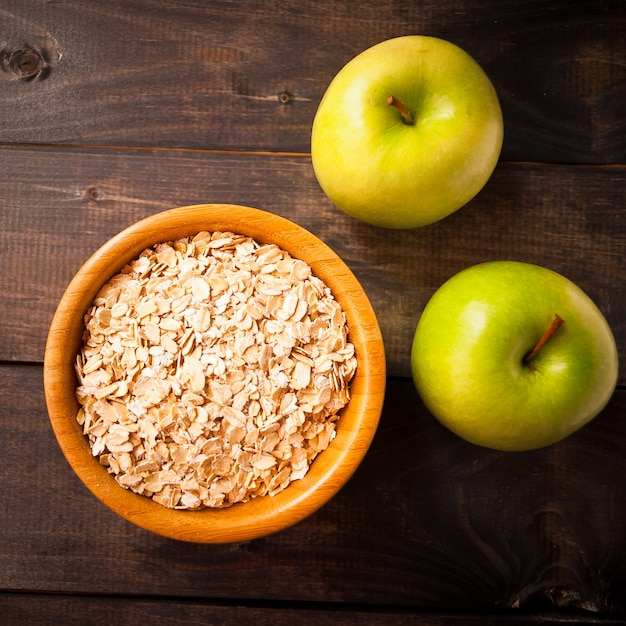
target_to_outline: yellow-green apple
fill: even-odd
[[[384,41],[362,52],[343,67],[328,86],[314,118],[311,137],[311,154],[314,171],[320,186],[334,204],[351,216],[381,227],[396,228],[415,228],[440,220],[463,206],[481,190],[492,174],[500,155],[503,138],[503,120],[498,98],[490,79],[472,57],[456,45],[438,38],[418,35],[408,35]]]
[[[441,423],[466,440],[485,447],[508,451],[536,449],[557,442],[593,419],[609,401],[617,383],[618,357],[614,337],[604,316],[588,295],[567,278],[545,267],[514,261],[494,261],[467,268],[446,281],[435,293],[425,307],[416,328],[411,355],[413,377],[418,391],[427,408]]]

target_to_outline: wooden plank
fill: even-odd
[[[506,123],[503,159],[577,163],[625,163],[626,137],[623,105],[626,100],[626,11],[622,0],[592,0],[553,4],[508,0],[503,2],[451,0],[444,3],[435,0],[364,3],[355,12],[352,0],[317,3],[251,1],[246,4],[126,0],[106,3],[90,0],[66,6],[34,0],[4,0],[1,7],[0,58],[0,142],[16,142],[308,152],[311,122],[323,93],[335,73],[351,58],[369,46],[391,37],[419,33],[447,38],[464,48],[483,65],[500,95]]]
[[[170,598],[155,599],[120,597],[112,597],[0,593],[0,610],[5,624],[26,624],[33,626],[61,623],[65,626],[82,626],[89,620],[96,618],[101,623],[145,626],[146,622],[156,626],[187,624],[217,624],[224,626],[254,625],[259,626],[316,626],[327,624],[346,626],[358,625],[379,626],[391,624],[398,626],[417,624],[421,626],[501,626],[506,623],[521,626],[528,624],[583,626],[623,626],[623,619],[603,616],[558,614],[542,612],[536,615],[494,612],[485,614],[459,613],[438,613],[416,609],[393,610],[389,608],[361,606],[340,607],[327,603],[301,605],[290,603],[245,603],[230,604],[174,600]]]
[[[546,449],[525,453],[499,453],[467,444],[440,426],[422,407],[410,381],[391,381],[380,428],[365,460],[346,487],[323,508],[294,527],[262,539],[231,545],[195,545],[165,539],[135,527],[101,505],[75,477],[55,442],[44,408],[40,366],[4,366],[0,366],[0,472],[4,484],[0,514],[0,589],[13,591],[70,594],[98,594],[211,600],[352,603],[383,607],[489,610],[548,611],[561,607],[617,615],[626,610],[626,560],[626,493],[621,482],[626,469],[626,392],[619,391],[603,414],[569,439]]]
[[[413,332],[423,306],[445,279],[468,265],[489,260],[508,258],[542,264],[562,273],[584,288],[603,310],[616,335],[621,357],[620,385],[626,381],[626,296],[622,283],[626,254],[624,207],[625,167],[542,166],[531,164],[501,164],[479,196],[467,206],[436,225],[413,231],[394,231],[375,228],[345,216],[330,203],[318,187],[308,158],[233,154],[4,147],[0,152],[0,275],[0,361],[41,362],[48,326],[63,290],[85,259],[112,235],[142,217],[179,205],[212,202],[246,204],[281,214],[309,229],[333,247],[355,272],[372,300],[384,335],[390,376],[410,376],[409,355]]]

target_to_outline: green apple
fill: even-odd
[[[503,139],[503,119],[496,91],[487,76],[475,60],[459,47],[440,38],[412,35],[384,41],[362,52],[341,69],[328,86],[314,118],[311,139],[311,155],[314,171],[320,186],[334,204],[351,216],[381,227],[396,228],[415,228],[440,220],[463,206],[481,190],[490,177],[498,161]]]
[[[441,423],[463,438],[475,444],[499,450],[512,451],[540,448],[559,441],[593,419],[609,401],[617,382],[618,358],[615,340],[606,320],[589,296],[567,278],[546,268],[531,264],[511,261],[494,261],[467,268],[446,281],[428,302],[417,324],[411,354],[413,378],[417,389],[427,408]]]

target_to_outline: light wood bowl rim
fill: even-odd
[[[302,520],[330,500],[349,480],[367,452],[376,431],[383,405],[386,377],[383,339],[373,308],[360,283],[339,256],[316,236],[289,220],[263,210],[232,204],[200,204],[175,208],[155,214],[131,225],[101,246],[84,264],[71,281],[60,301],[49,330],[44,359],[44,392],[51,425],[63,454],[78,477],[98,499],[125,519],[151,532],[174,539],[202,543],[220,543],[246,541],[277,532]],[[78,406],[74,393],[76,385],[74,361],[82,340],[83,316],[101,286],[127,263],[156,242],[170,241],[202,231],[229,231],[249,236],[263,243],[273,242],[311,265],[315,274],[327,284],[345,311],[350,331],[350,340],[355,344],[358,364],[351,386],[351,400],[343,410],[337,426],[337,435],[328,448],[315,460],[306,476],[275,496],[265,496],[224,509],[206,509],[199,511],[179,511],[165,508],[146,497],[121,488],[91,454],[89,446],[75,417]]]

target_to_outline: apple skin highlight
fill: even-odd
[[[477,62],[459,47],[442,39],[418,35],[410,35],[384,41],[362,52],[341,69],[328,86],[314,118],[311,137],[311,155],[314,172],[322,189],[334,204],[349,215],[377,226],[400,229],[421,227],[440,220],[465,205],[483,188],[497,164],[503,141],[503,118],[497,95],[492,83]],[[397,107],[387,104],[391,96],[403,104],[410,114],[410,124]]]
[[[467,441],[481,446],[504,451],[530,450],[550,445],[570,435],[598,415],[611,398],[617,382],[618,357],[615,339],[603,314],[586,294],[567,278],[544,267],[513,261],[495,261],[468,268],[452,277],[438,289],[426,306],[416,328],[411,355],[413,377],[417,389],[428,410],[445,426]],[[525,359],[554,322],[555,314],[564,320],[529,363]]]

